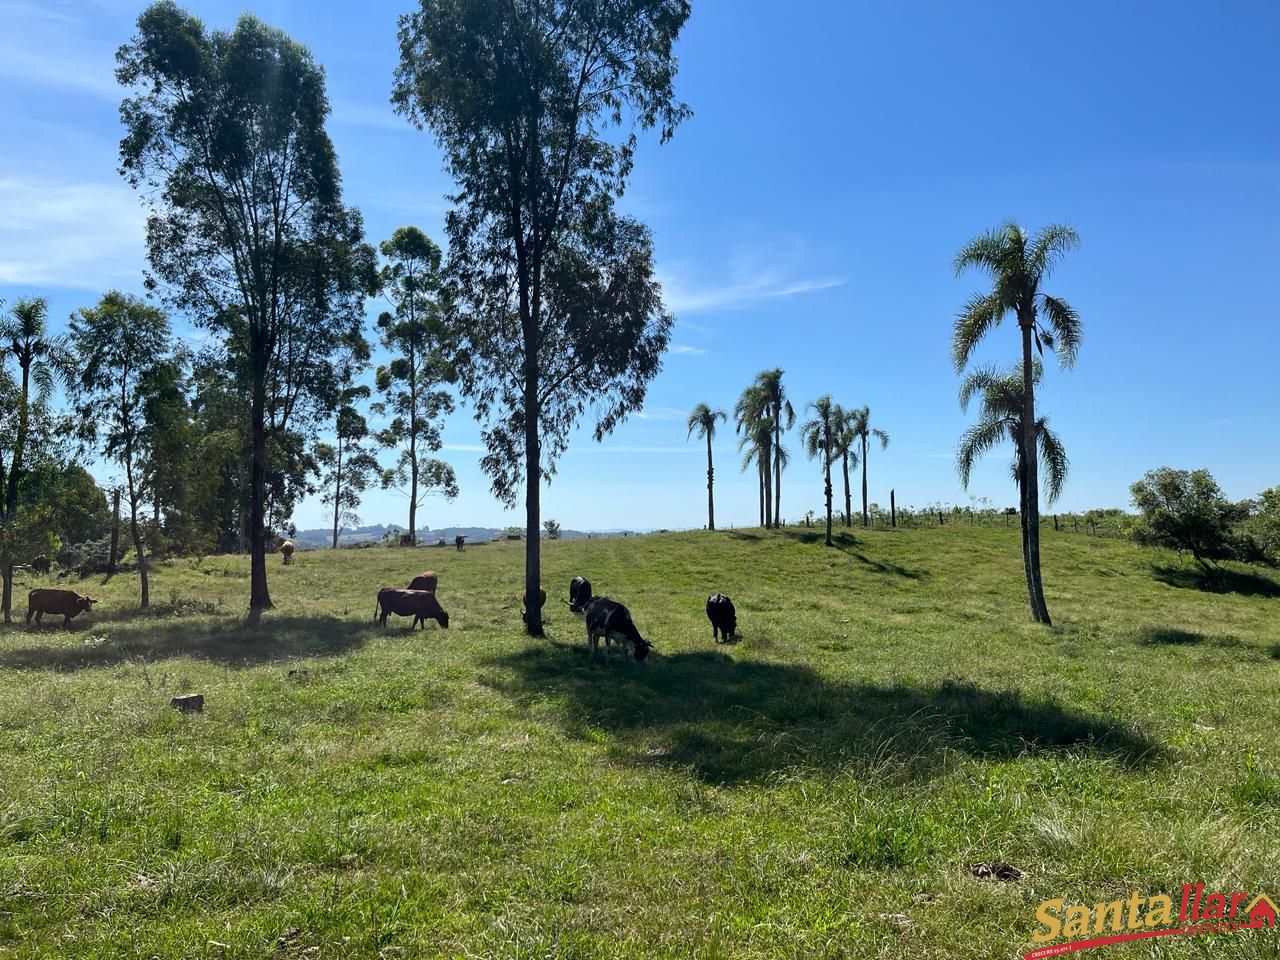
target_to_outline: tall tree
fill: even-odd
[[[974,238],[959,251],[954,264],[957,275],[972,267],[988,274],[993,284],[989,292],[973,294],[956,319],[952,342],[952,357],[957,370],[962,372],[980,341],[1008,315],[1014,315],[1020,332],[1024,389],[1022,423],[1036,424],[1033,350],[1054,349],[1063,368],[1073,366],[1079,348],[1083,326],[1076,312],[1067,302],[1040,289],[1062,257],[1080,244],[1077,232],[1066,225],[1049,225],[1033,238],[1011,219],[998,228]],[[1024,566],[1032,621],[1048,624],[1052,623],[1044,596],[1039,549],[1039,478],[1034,432],[1024,430],[1022,460],[1026,471],[1025,482],[1020,485],[1027,528],[1024,549]]]
[[[355,525],[360,522],[357,514],[362,496],[381,474],[381,468],[374,452],[366,446],[370,433],[366,419],[355,406],[357,401],[368,399],[371,390],[363,385],[344,389],[334,422],[334,442],[317,444],[315,451],[316,461],[323,472],[320,481],[323,491],[322,502],[333,507],[332,548],[338,549],[341,528],[344,524]]]
[[[374,407],[374,413],[391,415],[390,423],[378,434],[382,445],[402,447],[393,478],[403,488],[409,502],[408,533],[417,543],[417,512],[428,493],[438,488],[450,499],[456,495],[456,478],[450,465],[429,455],[442,447],[442,418],[454,410],[453,399],[440,385],[453,375],[440,351],[445,308],[440,248],[415,226],[397,228],[390,239],[381,243],[381,252],[388,261],[381,273],[383,292],[394,303],[394,313],[384,312],[377,320],[383,344],[394,356],[376,371],[376,386],[385,399]]]
[[[268,473],[272,455],[296,458],[306,449],[302,439],[335,403],[333,362],[360,328],[363,296],[373,285],[374,253],[364,242],[360,214],[343,205],[336,156],[323,124],[329,110],[322,71],[306,48],[252,16],[243,14],[231,32],[213,31],[169,0],[158,0],[140,14],[135,37],[118,51],[118,80],[135,92],[122,102],[121,171],[150,207],[147,241],[152,284],[161,286],[167,299],[222,335],[229,367],[247,393],[249,455],[248,530],[251,559],[250,617],[272,607],[267,580]]]
[[[782,433],[794,426],[795,412],[787,396],[782,380],[784,370],[775,368],[758,373],[756,384],[764,398],[765,408],[773,422],[775,433],[773,443],[773,493],[774,497],[773,524],[776,528],[781,525],[781,477],[785,464],[785,451],[782,441]]]
[[[840,459],[842,468],[843,486],[843,525],[847,528],[851,527],[851,489],[849,472],[851,458],[855,467],[858,459],[854,446],[856,439],[856,419],[853,415],[854,411],[849,411],[837,404],[833,409],[832,414],[834,428],[833,441],[833,456]]]
[[[887,448],[890,439],[887,433],[882,430],[871,427],[869,406],[863,406],[849,412],[849,426],[857,447],[854,461],[861,464],[862,523],[864,527],[869,527],[869,514],[867,468],[869,448],[872,440],[878,440],[882,450]]]
[[[814,416],[801,425],[801,435],[806,453],[810,459],[820,459],[824,480],[826,523],[825,546],[832,546],[833,500],[833,488],[831,476],[831,468],[834,455],[837,424],[837,410],[830,395],[825,395],[809,404]]]
[[[714,500],[714,469],[712,445],[718,422],[726,422],[727,416],[723,410],[713,409],[704,403],[699,403],[689,415],[687,422],[688,432],[690,438],[695,430],[706,440],[707,449],[708,530],[715,531]]]
[[[13,410],[15,417],[11,458],[4,490],[3,516],[10,516],[16,513],[18,506],[18,490],[30,439],[33,414],[42,409],[52,393],[56,371],[51,361],[53,343],[47,332],[47,302],[42,298],[17,300],[6,317],[0,318],[0,350],[12,357],[18,368]],[[0,461],[0,470],[5,469]]]
[[[973,466],[985,453],[1006,440],[1012,442],[1015,452],[1010,471],[1018,488],[1021,502],[1026,475],[1022,460],[1023,452],[1022,418],[1024,411],[1024,387],[1021,368],[1015,367],[1006,371],[989,368],[976,369],[963,379],[960,394],[960,405],[965,411],[975,395],[980,398],[979,421],[963,433],[957,452],[957,468],[963,487],[968,488]],[[1062,442],[1048,427],[1047,418],[1041,416],[1036,423],[1035,446],[1040,457],[1047,502],[1051,504],[1060,496],[1070,465]],[[1028,530],[1026,511],[1019,513],[1025,555]],[[1043,367],[1037,359],[1033,366],[1033,378],[1039,384]]]
[[[773,507],[772,491],[774,428],[773,420],[769,415],[767,399],[758,384],[752,384],[743,391],[734,407],[735,430],[740,436],[739,448],[745,451],[742,467],[744,472],[753,460],[757,466],[760,491],[760,525],[765,528],[772,527]]]
[[[462,392],[473,401],[489,452],[481,461],[500,500],[514,506],[521,482],[525,491],[525,588],[532,597],[540,588],[540,488],[588,407],[597,411],[594,434],[598,442],[643,401],[647,385],[659,369],[673,320],[663,307],[648,228],[614,209],[633,164],[637,131],[660,127],[664,142],[690,111],[674,97],[675,56],[672,47],[690,11],[688,0],[508,0],[422,0],[420,8],[400,19],[401,55],[392,97],[397,109],[419,127],[431,127],[458,187],[446,222],[456,303],[452,326],[455,363]],[[541,611],[534,605],[525,621],[529,634],[542,635]]]
[[[129,511],[130,530],[140,579],[141,607],[149,607],[148,559],[141,524],[142,505],[151,492],[147,463],[155,436],[144,416],[152,393],[166,382],[162,369],[172,363],[171,328],[163,312],[135,298],[115,291],[107,293],[96,307],[81,309],[71,319],[69,337],[81,363],[79,376],[70,386],[80,441],[95,449],[101,442],[101,452],[120,466],[124,476],[124,493]]]

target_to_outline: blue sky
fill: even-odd
[[[1271,3],[953,3],[697,0],[681,44],[678,89],[695,114],[667,146],[644,143],[625,205],[652,226],[668,305],[678,317],[673,346],[644,410],[601,446],[577,437],[543,499],[544,514],[575,528],[698,526],[705,521],[705,448],[685,438],[683,416],[699,400],[728,409],[758,369],[780,366],[797,407],[827,391],[845,405],[867,404],[893,443],[870,459],[872,500],[919,505],[988,496],[998,505],[1015,503],[1005,455],[990,456],[963,491],[953,468],[954,445],[965,424],[947,351],[952,317],[981,278],[953,276],[950,260],[966,238],[1011,216],[1032,229],[1049,221],[1074,224],[1084,240],[1048,287],[1072,302],[1085,321],[1085,344],[1075,371],[1048,370],[1041,403],[1067,445],[1073,466],[1060,509],[1127,505],[1129,484],[1154,465],[1209,466],[1232,498],[1280,483],[1280,311],[1272,288],[1280,268],[1280,125],[1275,123],[1280,9]],[[139,291],[144,260],[141,207],[116,173],[119,96],[112,77],[114,47],[128,38],[141,3],[0,0],[0,297],[46,295],[55,325],[112,286]],[[311,47],[327,73],[347,200],[361,208],[374,242],[408,222],[439,238],[448,185],[433,141],[394,115],[386,102],[396,55],[395,23],[410,1],[265,0],[251,9]],[[420,523],[506,525],[523,515],[503,513],[478,468],[479,429],[465,407],[447,424],[445,455],[457,468],[463,493],[454,503],[430,502]],[[731,427],[718,440],[717,518],[722,525],[755,523],[756,493],[752,476],[740,473]],[[784,477],[784,517],[821,507],[821,481],[792,436],[793,465]],[[368,522],[404,522],[404,500],[378,492],[361,512]],[[1006,324],[981,351],[982,363],[1016,358],[1016,328]],[[213,26],[229,27],[244,5],[194,1],[187,6]],[[302,527],[324,525],[324,508],[313,500],[294,517]]]

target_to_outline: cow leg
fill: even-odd
[[[41,610],[36,612],[36,616],[35,617],[37,626],[41,625],[44,611]]]
[[[69,630],[71,623],[71,615],[67,614],[64,614],[64,625],[63,623],[64,630]]]

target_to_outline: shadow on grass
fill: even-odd
[[[58,627],[16,628],[0,636],[11,644],[19,638],[47,641],[38,645],[0,649],[0,669],[73,671],[113,665],[124,662],[150,662],[182,657],[201,659],[233,667],[325,656],[337,656],[362,645],[374,626],[366,621],[324,617],[268,616],[255,627],[236,616],[203,621],[177,621],[162,616],[146,615],[129,620],[127,629],[116,634],[102,618],[74,623],[70,632]],[[102,632],[109,638],[101,644],[91,639]]]
[[[1209,645],[1225,648],[1238,648],[1246,645],[1239,638],[1227,635],[1212,635],[1201,632],[1167,627],[1147,627],[1140,632],[1137,639],[1140,644],[1156,646],[1176,646]]]
[[[1207,570],[1197,567],[1177,567],[1152,565],[1153,578],[1172,587],[1193,589],[1215,593],[1233,593],[1247,596],[1280,597],[1280,582],[1260,574],[1226,568]]]
[[[1159,761],[1162,752],[1153,741],[1117,721],[1073,711],[1052,702],[1026,699],[1014,691],[996,691],[950,682],[935,687],[833,683],[806,666],[739,661],[716,651],[659,656],[649,663],[591,661],[582,648],[546,644],[490,660],[481,680],[516,701],[553,703],[567,732],[586,738],[603,728],[617,737],[610,749],[618,762],[640,764],[660,762],[690,769],[706,783],[729,784],[758,781],[792,768],[834,772],[851,767],[891,767],[908,777],[926,779],[936,775],[951,750],[978,756],[1008,757],[1051,750],[1082,751],[1136,767]]]
[[[924,570],[913,570],[891,562],[871,559],[856,549],[859,544],[858,537],[846,531],[833,533],[832,542],[833,547],[863,564],[872,572],[893,575],[909,579],[918,580],[926,578],[929,574]],[[812,530],[784,530],[784,535],[805,544],[822,544],[825,539],[825,530]]]

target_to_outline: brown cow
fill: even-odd
[[[64,619],[63,628],[69,628],[71,619],[80,612],[90,610],[97,599],[66,589],[37,588],[30,591],[28,597],[28,610],[25,622],[30,625],[33,614],[38,625],[42,622],[42,616],[47,613],[53,615],[62,615]]]
[[[282,555],[284,565],[290,565],[295,551],[295,546],[292,540],[284,540],[280,548],[280,552]]]
[[[435,571],[426,571],[412,579],[407,588],[411,590],[423,590],[428,592],[435,593],[437,586],[438,578]]]
[[[522,606],[521,611],[522,621],[527,622],[527,613],[528,597],[526,592],[522,596]],[[547,597],[545,589],[540,586],[539,590],[538,607],[540,611],[545,605]]]
[[[434,594],[428,591],[383,587],[379,591],[375,608],[375,617],[384,628],[390,614],[415,617],[410,629],[416,629],[420,622],[425,630],[426,619],[435,619],[441,627],[447,629],[449,624],[449,615],[441,607]]]

